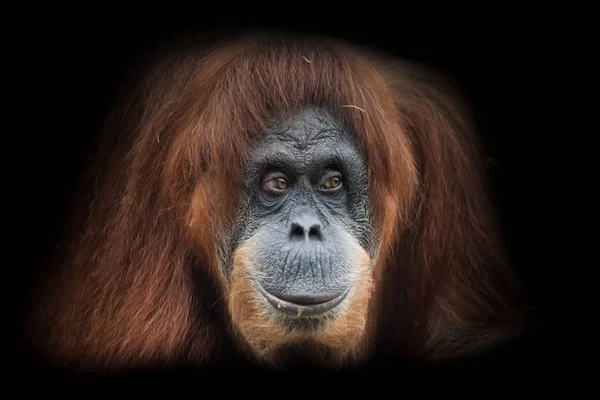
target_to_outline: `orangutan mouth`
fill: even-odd
[[[315,316],[331,310],[340,304],[347,296],[351,288],[349,287],[339,294],[318,296],[308,296],[280,295],[276,296],[268,292],[258,283],[258,288],[261,293],[269,302],[275,308],[284,313],[298,317],[307,316]]]

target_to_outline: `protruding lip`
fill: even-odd
[[[282,312],[299,317],[304,316],[309,316],[321,314],[332,309],[341,303],[346,297],[350,290],[350,286],[340,294],[334,297],[322,297],[323,301],[315,302],[314,299],[309,303],[294,302],[280,298],[268,292],[258,283],[258,288],[263,295],[269,302],[269,303]]]

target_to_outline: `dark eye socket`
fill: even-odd
[[[338,190],[342,187],[342,174],[337,171],[329,171],[324,174],[320,181],[318,186],[319,190],[326,192],[330,192]]]
[[[264,177],[262,185],[262,190],[267,193],[271,195],[282,195],[288,190],[290,185],[289,180],[286,175],[281,172],[271,172]]]

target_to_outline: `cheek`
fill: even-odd
[[[370,213],[369,202],[366,192],[364,195],[360,196],[352,201],[353,207],[350,208],[348,217],[342,220],[343,225],[347,232],[351,232],[353,237],[358,241],[365,251],[372,257],[376,246],[376,237],[372,223],[372,217]]]
[[[220,269],[223,274],[229,281],[231,278],[232,270],[234,263],[234,256],[236,252],[242,245],[245,242],[256,234],[260,229],[260,221],[265,222],[265,218],[261,218],[256,210],[251,207],[252,200],[247,197],[238,209],[235,223],[230,226],[223,236],[223,241],[218,243],[218,253],[222,264]]]

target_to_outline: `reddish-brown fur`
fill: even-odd
[[[363,359],[380,352],[415,358],[426,358],[457,354],[480,342],[493,342],[519,324],[516,302],[518,291],[511,271],[506,264],[491,216],[477,147],[467,118],[454,93],[421,68],[384,56],[360,52],[349,45],[327,40],[313,41],[257,37],[204,49],[180,52],[163,59],[143,80],[109,126],[116,140],[107,140],[109,153],[104,153],[102,174],[95,176],[91,201],[60,270],[48,281],[31,323],[32,340],[48,355],[69,363],[115,367],[184,362],[195,364],[210,363],[232,346],[228,337],[227,283],[220,271],[216,247],[235,217],[244,157],[265,131],[264,123],[273,116],[307,103],[325,106],[356,133],[367,157],[373,218],[380,231],[381,244],[374,265],[374,290],[369,303]],[[214,306],[220,309],[219,318],[208,318]]]

